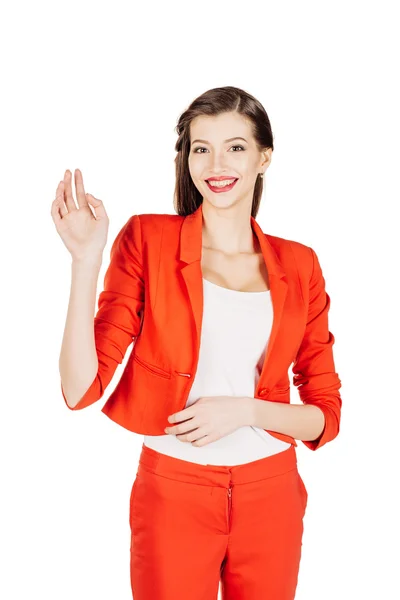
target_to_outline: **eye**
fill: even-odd
[[[204,153],[202,152],[196,152],[199,150],[208,150],[204,147],[196,147],[193,151],[193,153]],[[232,148],[241,148],[242,151],[246,150],[245,149],[243,146],[239,145],[235,146],[230,147]]]
[[[197,150],[203,150],[206,148],[202,147],[198,147],[194,149],[193,152],[194,153],[198,153]]]

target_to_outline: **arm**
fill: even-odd
[[[333,353],[334,335],[329,331],[328,316],[330,305],[330,298],[325,289],[325,282],[318,258],[313,249],[309,248],[312,256],[313,266],[309,290],[308,318],[304,336],[292,368],[294,374],[293,383],[298,389],[301,401],[306,405],[315,407],[324,413],[325,421],[323,430],[318,437],[313,440],[301,440],[309,449],[316,450],[333,439],[338,435],[340,426],[342,400],[339,392],[341,382],[335,370]]]
[[[316,439],[322,433],[325,423],[324,413],[317,406],[307,405],[298,405],[281,402],[262,400],[254,398],[249,398],[250,402],[250,425],[264,429],[274,431],[288,435],[303,441]]]
[[[70,295],[66,321],[59,360],[59,369],[68,401],[63,396],[69,407],[73,408],[93,380],[98,370],[98,362],[94,338],[93,316],[94,312],[97,283],[102,259],[100,255],[91,261],[83,260],[73,260],[71,265],[72,277]]]
[[[251,420],[251,425],[289,435],[300,440],[311,450],[316,450],[336,437],[339,431],[342,401],[339,392],[341,382],[335,370],[332,347],[334,343],[334,337],[328,327],[328,313],[330,306],[330,298],[325,289],[325,282],[318,259],[314,251],[310,248],[313,264],[310,281],[308,315],[305,332],[293,366],[293,383],[298,389],[300,398],[304,405],[298,405],[261,400],[252,398],[248,405],[247,418]]]
[[[96,284],[94,272],[73,266],[73,274],[70,303],[60,359],[61,391],[68,408],[73,409],[85,408],[101,398],[117,367],[122,362],[127,349],[134,337],[139,334],[141,322],[141,314],[144,304],[144,288],[142,262],[142,244],[139,215],[133,215],[119,232],[111,248],[110,263],[104,278],[104,289],[99,295],[98,310],[93,323],[93,309]]]

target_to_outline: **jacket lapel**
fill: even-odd
[[[203,216],[201,204],[196,211],[185,217],[181,228],[180,239],[180,253],[179,257],[183,264],[181,271],[187,288],[195,323],[197,348],[199,348],[200,342],[203,308],[203,285],[201,264],[202,252],[202,236]],[[274,361],[274,345],[279,332],[288,285],[285,279],[286,274],[273,248],[256,220],[251,216],[251,224],[253,231],[258,238],[269,276],[270,291],[273,308],[273,323],[265,357],[260,375],[260,384],[265,385],[268,378],[273,375],[271,368]]]

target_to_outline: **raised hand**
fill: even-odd
[[[57,185],[56,196],[52,203],[51,214],[57,231],[74,260],[97,260],[101,256],[107,241],[109,220],[102,201],[85,192],[81,170],[75,169],[75,185],[78,208],[76,205],[72,193],[72,174],[70,170],[65,170],[64,179]]]

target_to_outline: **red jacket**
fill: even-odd
[[[202,204],[196,211],[187,217],[169,214],[143,214],[131,216],[118,234],[111,247],[111,260],[104,279],[104,289],[98,297],[98,310],[94,320],[95,338],[99,367],[95,379],[73,410],[85,408],[100,399],[133,340],[134,344],[119,382],[102,408],[102,412],[124,428],[140,434],[164,435],[168,416],[184,409],[196,373],[199,351],[203,304],[201,259],[202,243]],[[312,248],[297,242],[263,233],[257,221],[251,216],[251,226],[259,241],[268,272],[274,313],[272,329],[263,367],[254,394],[254,398],[290,403],[289,367],[293,364],[293,383],[298,389],[301,402],[318,406],[325,414],[325,428],[317,440],[303,442],[310,450],[315,450],[336,437],[339,431],[341,410],[340,380],[335,370],[333,352],[334,337],[328,328],[329,295],[325,292],[325,282],[317,256]],[[298,446],[291,436],[267,430],[271,435]]]

